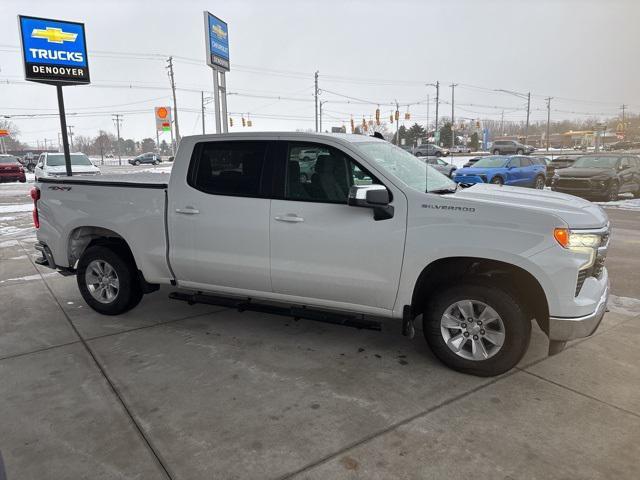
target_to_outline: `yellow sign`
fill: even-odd
[[[45,39],[47,42],[52,43],[62,44],[66,41],[71,42],[75,42],[77,35],[78,34],[74,33],[65,32],[60,28],[48,27],[45,29],[33,29],[31,36],[33,38]]]

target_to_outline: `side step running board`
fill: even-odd
[[[253,311],[285,316],[290,316],[296,319],[302,318],[309,320],[345,326],[362,329],[381,331],[381,323],[376,321],[366,319],[360,316],[355,316],[301,307],[282,307],[254,302],[250,299],[242,299],[203,294],[199,293],[192,294],[177,292],[173,292],[169,294],[169,298],[186,302],[189,304],[204,304],[228,307],[236,309],[241,312],[244,311]]]

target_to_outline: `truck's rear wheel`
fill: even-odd
[[[469,283],[451,287],[434,296],[426,307],[423,317],[423,329],[425,338],[438,359],[451,368],[462,372],[480,376],[493,376],[501,374],[513,368],[523,356],[528,348],[531,332],[531,321],[526,314],[522,305],[508,292],[498,286],[475,283]]]
[[[143,293],[137,275],[135,266],[124,252],[120,249],[107,246],[99,245],[88,248],[82,256],[78,264],[77,279],[79,289],[84,299],[90,307],[100,313],[107,315],[117,315],[125,312],[136,306],[141,300]]]

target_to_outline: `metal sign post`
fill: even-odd
[[[18,15],[18,21],[22,48],[25,77],[27,81],[56,85],[66,172],[68,176],[72,175],[71,163],[62,88],[63,85],[69,85],[90,84],[90,77],[88,63],[85,32],[83,23],[33,17]]]
[[[207,57],[206,62],[213,70],[214,104],[216,123],[216,133],[224,132],[228,132],[227,103],[227,96],[225,72],[230,71],[229,41],[228,36],[228,24],[205,10],[204,13],[205,40]]]

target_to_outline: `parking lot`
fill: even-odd
[[[145,297],[139,307],[119,317],[100,316],[84,304],[73,277],[65,277],[36,264],[28,183],[0,185],[0,448],[9,479],[78,478],[186,479],[469,478],[637,478],[640,462],[640,350],[640,218],[638,202],[625,197],[605,207],[614,230],[608,260],[613,295],[609,310],[595,336],[572,343],[557,356],[547,357],[547,338],[536,327],[528,353],[515,370],[496,378],[480,378],[456,373],[437,362],[419,333],[412,341],[401,335],[399,324],[385,322],[382,332],[365,331],[304,320],[170,301],[168,287]],[[102,168],[123,173],[142,170],[167,173],[171,165]]]

